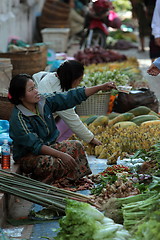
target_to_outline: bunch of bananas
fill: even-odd
[[[91,64],[87,66],[85,66],[85,74],[92,73],[97,72],[95,71],[101,72],[108,71],[112,71],[116,69],[119,70],[125,69],[129,69],[134,72],[138,73],[140,72],[139,65],[139,64],[136,57],[128,57],[127,60],[120,62],[103,63],[93,64]]]
[[[130,154],[132,154],[138,150],[143,149],[147,151],[151,148],[150,147],[160,141],[159,135],[160,129],[160,125],[144,126],[129,126],[126,128],[111,126],[112,127],[106,126],[101,126],[95,127],[92,125],[91,127],[89,124],[88,128],[94,133],[96,138],[102,142],[102,145],[98,146],[94,146],[90,144],[83,142],[83,144],[85,147],[86,151],[88,155],[95,155],[97,158],[102,159],[107,159],[109,162],[109,164],[115,164],[119,156],[122,159]],[[77,137],[73,134],[72,139],[74,139]]]

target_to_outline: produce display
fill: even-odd
[[[116,180],[114,186],[106,181],[100,192],[99,197],[104,201],[98,201],[97,208],[87,203],[66,199],[67,204],[65,210],[65,215],[59,221],[60,228],[56,237],[53,238],[56,240],[78,239],[91,240],[126,240],[147,240],[151,239],[155,240],[159,239],[159,226],[160,228],[159,217],[160,212],[159,210],[160,204],[159,199],[160,195],[159,190],[160,182],[160,178],[155,176],[153,178],[148,185],[148,191],[141,193],[137,189],[137,195],[132,195],[132,192],[129,197],[123,197],[122,192],[129,192],[129,188],[135,188],[127,176],[126,183],[123,179],[125,175],[121,175],[121,179]],[[117,166],[112,169],[111,173],[112,177],[113,171],[117,178],[116,169],[122,173],[129,169],[122,166]],[[112,196],[108,199],[106,196],[108,192],[106,187],[110,187],[110,192],[112,192]],[[114,195],[116,187],[120,187],[119,196]],[[98,194],[90,196],[95,198]],[[110,174],[108,176],[109,179]]]
[[[118,156],[122,159],[130,154],[132,154],[136,151],[142,149],[148,151],[152,145],[156,144],[159,140],[160,126],[160,115],[151,110],[145,106],[140,106],[127,112],[117,115],[112,113],[110,118],[110,113],[106,116],[99,116],[93,121],[87,125],[88,129],[89,129],[93,132],[97,139],[101,141],[102,145],[98,146],[94,146],[90,144],[84,143],[86,150],[89,155],[94,155],[100,159],[107,159],[107,164],[116,164]],[[74,134],[71,139],[77,138]]]
[[[131,180],[133,179],[128,177],[131,176],[124,171],[123,174],[118,174],[110,175],[110,173],[105,174],[105,175],[103,178],[102,175],[104,173],[101,173],[96,176],[92,176],[92,179],[95,183],[96,181],[96,187],[91,190],[91,193],[94,194],[94,202],[97,202],[95,203],[103,206],[106,203],[109,198],[120,198],[127,197],[132,195],[136,195],[140,193],[140,190],[134,186],[134,182]]]
[[[131,29],[127,29],[127,26],[123,25],[122,24],[121,30],[119,29],[115,31],[111,31],[108,37],[107,38],[107,47],[112,49],[116,49],[125,50],[131,48],[138,48],[137,41],[137,35],[136,37],[135,33],[131,32],[133,30],[130,28]],[[131,30],[131,31],[127,31],[127,30]]]
[[[128,83],[134,89],[138,89],[141,87],[148,87],[148,83],[146,79],[142,76],[137,59],[134,57],[128,57],[127,60],[119,62],[115,61],[116,62],[101,63],[95,64],[91,64],[87,66],[85,66],[85,72],[83,80],[80,85],[91,86],[95,84],[100,84],[109,80],[113,81],[118,85],[122,85],[121,82],[125,81],[127,85]]]
[[[95,64],[102,63],[112,62],[117,61],[123,61],[127,59],[127,57],[126,56],[119,53],[115,51],[111,50],[107,50],[102,48],[98,46],[94,46],[96,47],[86,48],[83,50],[79,50],[75,55],[74,53],[74,58],[78,61],[82,63],[87,66],[88,65],[95,63]]]
[[[135,33],[129,32],[125,32],[119,29],[118,30],[110,32],[110,37],[112,37],[114,39],[120,40],[120,39],[132,41],[133,42],[137,42],[137,35],[136,37]]]
[[[91,64],[87,66],[85,66],[85,73],[89,73],[99,71],[101,72],[110,70],[111,71],[116,69],[118,70],[122,70],[127,69],[134,73],[140,73],[139,64],[136,58],[134,57],[128,57],[125,61],[119,62],[100,63],[96,64]]]
[[[98,71],[86,74],[85,74],[83,79],[80,84],[81,86],[85,86],[88,87],[100,84],[102,84],[108,81],[112,81],[116,83],[116,85],[125,85],[129,83],[130,79],[126,72],[119,70],[118,70],[114,69],[116,70],[103,72]]]
[[[89,178],[94,184],[90,191],[90,195],[93,202],[98,206],[100,211],[104,213],[104,216],[114,221],[114,224],[123,224],[124,229],[131,235],[126,238],[129,240],[147,240],[151,239],[155,240],[159,239],[159,229],[160,225],[159,220],[159,213],[160,201],[159,203],[160,177],[159,167],[160,159],[160,115],[145,106],[140,106],[127,112],[120,114],[112,112],[113,113],[103,116],[90,116],[84,119],[84,122],[88,127],[103,144],[95,147],[92,145],[84,143],[87,153],[92,155],[96,155],[98,162],[100,157],[107,160],[107,167],[101,173],[89,175]],[[114,236],[98,239],[115,239],[120,240],[125,238],[119,235],[118,238],[114,234]],[[65,228],[62,222],[61,229]],[[94,237],[89,238],[94,240]]]
[[[106,169],[96,174],[92,174],[86,178],[93,183],[88,189],[90,198],[96,204],[97,208],[85,203],[68,200],[66,208],[66,215],[59,220],[60,227],[57,235],[56,240],[70,239],[107,240],[156,240],[160,239],[159,230],[160,225],[159,212],[160,202],[159,203],[160,176],[159,168],[160,158],[160,115],[145,106],[139,106],[127,112],[121,113],[112,112],[106,115],[97,116],[99,115],[81,116],[81,119],[91,132],[92,131],[96,138],[102,142],[102,145],[96,146],[82,142],[88,155],[95,155],[97,163],[103,159],[106,163]],[[80,85],[88,87],[95,85],[102,84],[108,81],[113,81],[117,86],[117,91],[111,91],[111,97],[115,97],[122,86],[129,87],[133,90],[137,90],[141,88],[150,88],[147,80],[142,76],[137,59],[134,57],[127,57],[115,51],[94,47],[79,51],[74,55],[75,59],[83,63],[85,67],[84,77]],[[110,33],[107,44],[113,45],[125,49],[132,47],[136,47],[135,43],[137,39],[136,35],[131,32],[123,32],[123,30],[117,30]],[[114,1],[116,7],[119,7],[119,1]],[[72,135],[71,139],[78,139],[76,135]],[[124,5],[131,2],[124,0]],[[123,24],[122,29],[126,29]]]
[[[134,30],[134,19],[132,19],[127,28],[127,20],[122,23],[121,29],[110,31],[107,41],[107,50],[98,46],[84,49],[83,51],[79,50],[74,55],[75,59],[84,64],[84,77],[79,86],[89,87],[111,81],[117,86],[117,91],[112,89],[108,109],[106,115],[100,115],[80,116],[81,119],[86,126],[103,145],[96,146],[85,142],[81,140],[88,155],[94,155],[96,164],[103,162],[107,165],[103,171],[102,169],[96,174],[92,174],[72,182],[65,177],[60,179],[49,185],[21,175],[0,170],[0,190],[8,194],[13,194],[17,196],[41,205],[43,209],[37,212],[31,211],[30,216],[53,221],[58,218],[59,228],[51,229],[58,234],[55,236],[41,236],[42,239],[58,240],[160,240],[160,148],[160,115],[149,108],[145,106],[140,106],[123,113],[112,112],[114,100],[120,91],[124,91],[124,87],[129,87],[128,94],[130,90],[137,90],[144,87],[149,89],[149,84],[140,71],[139,64],[136,58],[121,54],[117,51],[110,49],[126,49],[136,47],[137,35],[130,31]],[[131,1],[127,0],[113,0],[114,9],[119,16],[122,10],[126,12],[131,10]],[[80,140],[74,133],[69,139]]]

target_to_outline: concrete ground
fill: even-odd
[[[147,70],[151,63],[151,61],[149,58],[148,38],[146,38],[146,43],[145,52],[138,52],[137,49],[133,49],[121,51],[118,51],[123,54],[124,54],[129,57],[130,56],[134,56],[138,59],[139,65],[140,68],[145,79],[147,79],[151,90],[154,91],[155,94],[160,101],[160,76],[154,77],[150,76],[147,74]],[[16,198],[15,197],[15,201],[11,209],[10,210],[9,214],[11,218],[18,218],[27,216],[32,206],[32,203],[22,199]],[[32,225],[28,225],[24,226],[21,226],[23,229],[22,233],[19,237],[15,238],[10,238],[13,239],[30,239],[30,238],[32,231]],[[68,50],[68,56],[73,56],[75,52],[76,53],[79,48],[79,46],[78,44],[74,44]],[[5,227],[13,228],[13,226],[7,225]]]

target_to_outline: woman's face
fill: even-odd
[[[75,80],[74,81],[72,84],[72,88],[75,88],[79,85],[83,78],[83,74],[82,76],[78,78]]]
[[[39,102],[40,98],[39,94],[34,82],[30,79],[27,81],[25,93],[25,96],[21,98],[21,100],[24,105],[27,104],[34,104]]]

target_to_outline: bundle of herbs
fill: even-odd
[[[142,165],[138,170],[138,173],[150,173],[154,175],[160,176],[160,146],[160,142],[157,142],[157,143],[151,146],[149,150],[150,151],[147,151],[143,149],[136,151],[132,158],[138,158],[138,157],[144,160],[145,161]]]
[[[82,194],[76,193],[66,190],[58,188],[30,178],[25,176],[10,172],[4,170],[0,170],[0,191],[3,192],[11,194],[32,202],[40,205],[49,209],[57,212],[64,213],[66,205],[66,199],[70,199],[89,203],[93,205],[95,205],[94,203],[89,196],[86,196]]]

